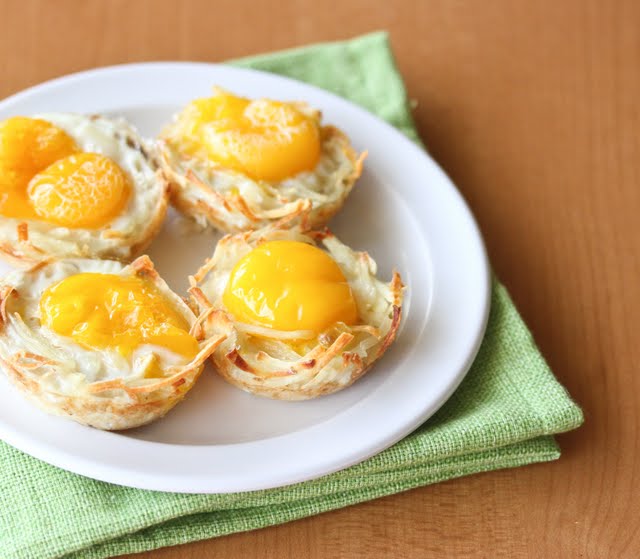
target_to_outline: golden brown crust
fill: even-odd
[[[22,243],[27,242],[29,238],[28,229],[28,225],[26,222],[22,222],[17,225],[17,237],[19,242]]]
[[[162,417],[184,398],[203,370],[202,366],[193,371],[189,380],[173,388],[172,392],[161,398],[132,397],[128,402],[116,401],[91,394],[69,396],[45,392],[37,382],[27,375],[25,370],[0,359],[0,364],[10,380],[35,404],[44,411],[51,414],[68,417],[82,424],[104,430],[120,430],[138,427],[149,423]]]
[[[150,244],[160,231],[163,225],[169,205],[170,189],[169,184],[162,173],[159,170],[156,174],[159,180],[162,180],[164,191],[163,195],[158,201],[154,213],[149,222],[144,237],[132,245],[129,250],[129,254],[128,258],[131,259],[141,254]]]
[[[0,351],[0,365],[10,380],[34,402],[47,412],[70,417],[76,421],[100,429],[113,430],[133,428],[153,421],[164,415],[183,398],[202,372],[205,363],[212,353],[224,341],[224,336],[211,336],[206,340],[198,319],[182,307],[191,324],[193,334],[200,343],[200,351],[188,364],[164,371],[164,376],[152,379],[128,378],[121,377],[95,382],[84,382],[73,394],[63,393],[47,384],[43,371],[56,374],[59,363],[47,357],[29,351],[12,349]],[[7,336],[7,328],[11,320],[24,324],[19,314],[7,310],[10,299],[19,297],[19,292],[11,285],[0,285],[0,336]],[[141,256],[130,265],[134,274],[148,279],[164,290],[168,289],[155,270],[152,261],[146,256]],[[179,301],[178,295],[173,294],[174,301]],[[5,349],[12,344],[4,344]]]
[[[169,206],[170,187],[165,175],[161,170],[157,169],[155,175],[158,182],[162,187],[162,193],[155,206],[152,214],[146,222],[141,236],[128,240],[121,232],[108,229],[103,230],[100,234],[102,238],[121,242],[99,252],[93,252],[86,246],[80,247],[73,253],[56,254],[48,252],[34,243],[29,234],[29,227],[27,222],[21,222],[16,226],[15,241],[0,242],[0,259],[4,260],[13,266],[22,269],[30,269],[39,262],[65,257],[74,258],[93,258],[112,259],[127,263],[143,252],[157,235],[162,227]],[[150,157],[141,149],[142,153],[151,161]]]
[[[203,320],[203,328],[208,335],[224,335],[226,339],[211,356],[217,372],[230,383],[250,393],[277,399],[303,400],[331,393],[349,386],[365,374],[386,351],[395,339],[401,322],[403,286],[399,273],[394,271],[390,284],[382,284],[372,275],[376,265],[367,254],[354,252],[343,245],[328,230],[316,231],[305,231],[300,220],[294,230],[288,229],[288,220],[284,219],[262,230],[226,236],[219,242],[213,257],[207,260],[191,279],[192,287],[190,291],[194,306],[210,311]],[[209,292],[208,287],[220,285],[216,275],[226,273],[236,260],[226,255],[245,253],[253,247],[272,238],[282,238],[282,232],[296,239],[302,234],[311,242],[322,242],[333,256],[342,255],[341,266],[352,267],[351,276],[343,269],[348,280],[360,273],[367,274],[365,280],[367,287],[359,293],[353,292],[359,307],[372,308],[381,302],[380,310],[371,323],[364,323],[353,326],[341,325],[320,335],[314,347],[303,355],[291,358],[295,354],[290,350],[284,351],[280,345],[274,358],[273,343],[286,345],[286,339],[273,337],[261,342],[267,335],[261,330],[256,338],[247,327],[236,323],[221,304],[221,293]],[[373,300],[362,299],[372,292],[377,294]],[[365,350],[358,344],[367,342]]]
[[[338,143],[342,152],[351,163],[352,172],[342,179],[339,196],[332,201],[313,207],[312,201],[305,198],[283,201],[281,208],[261,211],[259,216],[251,209],[251,205],[237,192],[220,193],[203,182],[189,169],[184,173],[171,163],[171,159],[168,154],[168,147],[161,142],[159,162],[167,180],[170,184],[171,202],[180,212],[195,219],[204,218],[214,227],[224,232],[235,233],[266,226],[275,220],[301,214],[308,209],[313,208],[306,215],[309,227],[314,228],[323,227],[342,207],[356,181],[361,175],[366,152],[358,155],[343,132],[334,126],[325,126],[320,129],[324,141],[334,141]],[[247,226],[238,226],[229,219],[230,214],[242,217]],[[202,192],[205,197],[192,200],[189,195],[190,189]]]
[[[7,315],[6,306],[8,301],[11,296],[16,296],[16,292],[13,286],[7,285],[3,285],[0,289],[0,314],[1,322],[0,326],[4,326],[7,321]]]
[[[135,275],[141,278],[146,278],[151,280],[155,282],[159,279],[159,275],[156,270],[150,258],[146,255],[142,255],[135,260],[131,263],[131,268],[135,271]]]
[[[30,268],[46,258],[46,254],[29,240],[28,222],[20,222],[16,227],[16,243],[8,242],[0,243],[0,258],[17,268]]]
[[[252,374],[256,374],[256,370],[251,367],[242,357],[239,352],[238,348],[233,348],[232,350],[224,355],[224,358],[230,362],[231,364],[239,369]],[[213,360],[215,361],[217,365],[217,361]]]

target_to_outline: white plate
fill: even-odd
[[[279,402],[252,396],[228,385],[207,369],[189,396],[166,417],[149,426],[122,433],[108,433],[85,427],[66,419],[47,416],[28,403],[0,376],[0,438],[27,453],[67,470],[104,481],[153,490],[184,492],[235,492],[275,487],[319,477],[357,463],[392,445],[425,421],[444,403],[464,377],[480,345],[488,315],[490,286],[488,265],[480,234],[469,210],[453,184],[429,156],[392,127],[345,100],[308,85],[266,73],[214,65],[186,63],[152,63],[105,68],[64,77],[26,90],[0,103],[0,118],[53,111],[118,113],[127,117],[146,135],[154,135],[178,108],[197,96],[207,96],[214,83],[242,95],[306,101],[322,110],[325,121],[342,127],[358,149],[369,151],[364,173],[343,210],[331,225],[340,238],[355,248],[368,250],[378,263],[381,277],[389,279],[393,266],[398,268],[407,286],[404,321],[395,344],[373,370],[353,386],[337,394],[306,402]],[[160,272],[177,291],[184,292],[187,278],[213,250],[216,236],[211,233],[189,239],[180,235],[177,216],[172,215],[149,251]]]

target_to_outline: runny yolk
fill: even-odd
[[[38,220],[70,228],[99,228],[107,224],[123,210],[131,190],[130,180],[124,171],[110,158],[96,153],[81,153],[73,139],[63,130],[44,120],[25,117],[14,117],[0,122],[0,215],[20,219]]]
[[[33,177],[28,185],[27,194],[38,217],[44,221],[71,228],[99,228],[114,219],[123,209],[131,190],[128,177],[114,161],[103,155],[92,153],[80,153],[57,161]]]
[[[79,151],[73,139],[61,129],[44,120],[25,117],[13,117],[0,122],[0,214],[9,217],[30,219],[37,217],[27,197],[26,188],[32,177],[56,161]]]
[[[70,337],[80,345],[97,350],[114,349],[124,356],[129,356],[138,347],[144,344],[160,346],[191,359],[198,353],[198,342],[189,332],[189,325],[151,281],[136,277],[125,277],[113,274],[81,273],[66,278],[46,289],[41,298],[39,307],[41,323],[60,335]]]
[[[177,124],[178,134],[186,140],[186,148],[190,155],[203,155],[219,164],[244,173],[254,179],[269,181],[280,181],[304,171],[312,170],[317,165],[321,150],[319,125],[316,119],[303,114],[292,104],[264,99],[251,100],[235,96],[225,92],[219,92],[214,97],[194,100],[180,114]]]
[[[336,262],[325,252],[313,246],[298,241],[272,241],[260,245],[244,257],[235,265],[223,295],[223,304],[238,321],[284,331],[307,330],[320,333],[338,321],[353,325],[358,318],[356,305],[350,286]]]

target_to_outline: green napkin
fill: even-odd
[[[141,551],[277,524],[443,480],[474,473],[556,459],[561,454],[551,434],[576,428],[583,421],[581,412],[551,373],[502,285],[494,281],[491,314],[482,347],[465,381],[441,410],[416,431],[391,448],[356,466],[317,480],[274,490],[222,495],[182,495],[135,490],[96,481],[57,469],[0,443],[0,555],[3,559],[100,558]],[[323,87],[364,106],[417,140],[407,105],[407,96],[384,33],[376,33],[345,42],[320,45],[238,61],[237,65],[283,74]]]

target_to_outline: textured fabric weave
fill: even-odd
[[[100,558],[152,549],[277,524],[443,480],[474,473],[556,459],[560,453],[552,435],[575,428],[582,422],[582,414],[549,370],[504,288],[494,281],[491,312],[486,335],[478,355],[465,381],[441,410],[424,425],[390,449],[354,467],[314,481],[273,490],[225,495],[184,495],[143,491],[102,483],[57,469],[0,443],[0,553],[1,559]],[[364,106],[417,140],[407,105],[406,93],[383,32],[345,42],[320,45],[238,61],[237,65],[279,73],[323,87]]]

